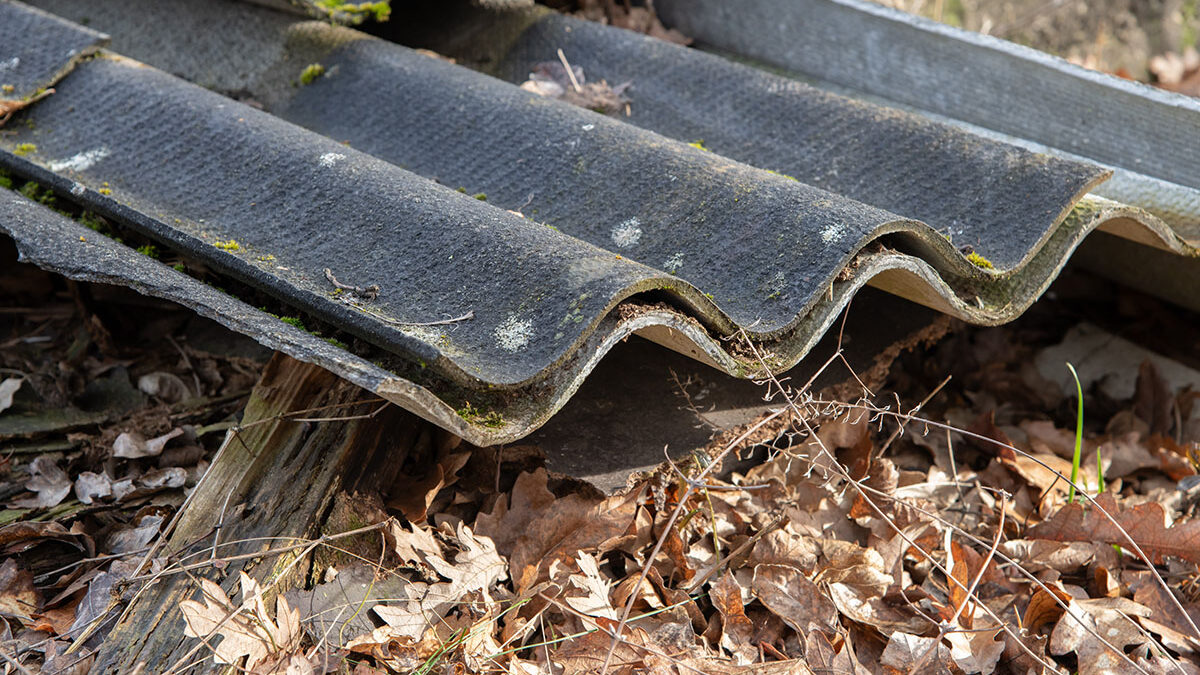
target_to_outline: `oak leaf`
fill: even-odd
[[[290,608],[282,594],[276,598],[276,618],[272,619],[267,610],[260,585],[243,572],[240,576],[242,603],[236,606],[217,583],[201,578],[202,602],[187,599],[180,603],[186,626],[184,635],[208,640],[219,635],[222,641],[214,647],[214,662],[224,664],[233,664],[246,657],[245,668],[257,672],[255,666],[274,661],[276,657],[285,657],[299,648],[301,635],[299,612]]]
[[[1153,564],[1160,564],[1165,557],[1172,556],[1194,563],[1200,563],[1200,519],[1168,525],[1166,510],[1158,502],[1146,502],[1126,509],[1119,506],[1111,493],[1104,493],[1097,497],[1094,504],[1069,504],[1061,508],[1049,519],[1029,529],[1025,538],[1065,541],[1103,542],[1129,548],[1129,538],[1137,543]],[[1104,509],[1112,518],[1108,517],[1096,507]]]

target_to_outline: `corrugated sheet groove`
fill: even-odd
[[[481,444],[517,439],[553,413],[613,344],[636,330],[734,374],[748,375],[758,366],[721,341],[742,329],[772,355],[769,364],[778,371],[801,360],[860,286],[870,282],[973,322],[994,323],[1015,317],[1044,290],[1088,231],[1105,224],[1167,249],[1195,255],[1190,243],[1144,212],[1082,196],[1108,174],[1092,165],[1033,153],[905,113],[848,99],[714,57],[600,26],[535,13],[521,15],[522,33],[505,43],[499,72],[514,80],[563,47],[591,77],[635,81],[633,117],[616,120],[522,91],[509,83],[344,29],[264,20],[257,49],[272,57],[235,76],[271,106],[270,115],[123,58],[108,56],[81,64],[0,143],[0,163],[23,172],[232,278],[405,359],[397,374],[310,341],[280,338],[271,317],[239,305],[240,329],[277,348],[320,363]],[[28,219],[5,228],[31,259],[80,278],[120,278],[116,252],[91,260],[60,222],[54,241],[34,241],[36,228]],[[212,313],[214,291],[180,277],[167,284],[153,262],[133,257],[127,281]],[[365,307],[350,306],[322,274],[329,267],[347,284],[381,286],[379,298]],[[503,413],[505,423],[494,429],[453,413],[459,403],[474,398]],[[320,61],[327,74],[305,87],[291,87],[297,64]],[[37,153],[13,154],[20,144],[37,144]],[[957,247],[971,244],[974,263]],[[688,145],[702,138],[711,153]]]

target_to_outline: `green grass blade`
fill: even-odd
[[[1068,503],[1073,503],[1075,499],[1075,484],[1077,483],[1080,465],[1082,445],[1083,425],[1083,397],[1081,384],[1075,368],[1071,363],[1067,361],[1066,366],[1070,371],[1075,382],[1077,391],[1077,419],[1074,450],[1072,462],[1071,483],[1069,487]],[[1101,478],[1101,487],[1103,482]]]

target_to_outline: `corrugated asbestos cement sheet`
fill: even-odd
[[[55,86],[56,93],[28,107],[0,140],[0,163],[188,259],[187,274],[168,268],[15,196],[5,198],[0,224],[29,260],[76,278],[120,283],[186,304],[273,347],[328,368],[481,445],[509,441],[529,433],[561,406],[613,344],[635,331],[737,376],[787,369],[804,357],[856,290],[867,282],[975,323],[997,323],[1016,317],[1045,289],[1083,237],[1097,226],[1177,254],[1195,256],[1195,243],[1144,211],[1085,195],[1110,175],[1104,167],[1025,149],[917,115],[857,100],[704,53],[539,11],[480,14],[460,26],[477,48],[491,49],[493,77],[365,34],[226,2],[112,0],[103,4],[48,0],[43,4],[66,17],[87,16],[114,36],[114,50],[169,68],[175,76],[109,52],[69,67],[99,36],[11,2],[0,2],[0,61],[61,52],[59,60],[30,57],[20,82]],[[515,87],[538,62],[554,60],[560,48],[593,79],[633,83],[631,116],[614,119]],[[344,350],[254,307],[303,318],[307,326],[348,346]],[[298,73],[316,62],[324,73],[301,86]],[[762,364],[740,339],[771,355]],[[379,288],[368,295],[336,287],[342,285]]]

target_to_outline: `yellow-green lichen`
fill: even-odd
[[[141,254],[155,259],[159,259],[160,255],[157,247],[151,244],[146,244],[137,248],[136,251]]]
[[[14,85],[8,84],[0,85],[0,92],[5,94],[9,94],[14,93],[15,89]]]
[[[465,406],[455,411],[459,416],[469,423],[479,425],[490,428],[499,428],[504,426],[505,422],[501,413],[493,410],[485,412],[474,408],[470,402],[466,402]]]
[[[37,152],[37,148],[36,144],[30,143],[22,143],[14,147],[13,154],[23,157]]]
[[[299,77],[299,80],[302,85],[308,85],[324,74],[325,70],[324,66],[318,63],[313,63],[305,67],[302,71]]]
[[[988,259],[973,251],[966,256],[968,262],[982,269],[992,270],[994,267],[993,263]]]
[[[703,138],[699,140],[688,143],[689,146],[693,147],[706,152],[711,151],[705,147]]]
[[[484,193],[477,193],[473,195],[473,198],[480,201],[486,201],[488,196]]]
[[[213,242],[213,245],[219,249],[232,252],[233,251],[237,251],[241,249],[241,245],[234,239],[230,239],[225,241],[217,240]]]
[[[345,21],[352,23],[359,23],[365,19],[370,18],[378,22],[383,22],[388,20],[390,16],[390,0],[371,2],[354,3],[343,0],[319,0],[314,6],[331,19]]]

